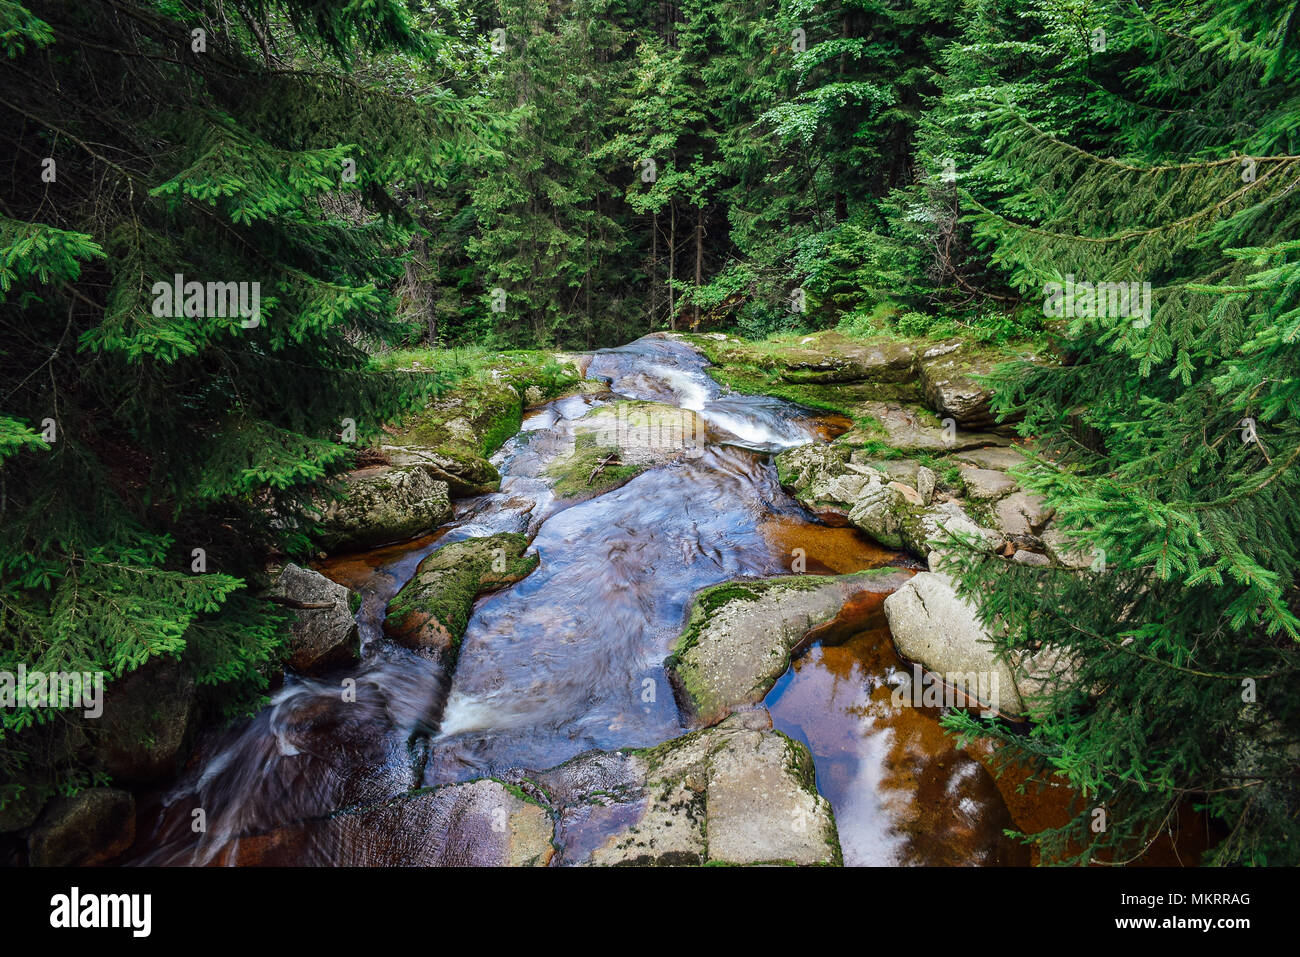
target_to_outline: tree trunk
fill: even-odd
[[[675,294],[673,284],[675,269],[675,247],[676,243],[675,230],[676,218],[675,204],[670,203],[669,261],[668,280],[669,312],[669,321],[670,329],[676,331],[676,319]]]
[[[649,329],[653,331],[657,315],[657,274],[658,254],[657,250],[658,240],[657,210],[652,213],[652,250],[650,266],[650,282],[651,300]]]
[[[702,284],[702,255],[703,219],[703,207],[697,207],[696,237],[695,278],[695,286],[696,298],[694,304],[694,316],[692,328],[697,330],[700,320],[700,309],[698,299],[700,288]]]

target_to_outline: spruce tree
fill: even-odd
[[[409,404],[415,391],[398,379],[368,372],[361,343],[395,334],[393,288],[412,229],[396,198],[415,184],[437,185],[467,153],[473,121],[468,105],[442,99],[417,66],[438,44],[399,1],[289,0],[66,3],[0,3],[0,128],[13,162],[0,209],[0,382],[0,670],[106,672],[111,682],[158,658],[177,657],[213,702],[228,705],[262,686],[283,634],[281,612],[256,596],[268,553],[300,553],[310,545],[311,524],[298,520],[326,480],[352,462],[351,425],[360,441]],[[4,710],[0,744],[0,807],[103,779],[95,757],[96,727],[79,719],[78,708]],[[209,284],[231,284],[235,299],[214,301]],[[401,89],[389,80],[402,71],[416,81]]]
[[[1029,118],[1011,94],[984,102],[996,132],[973,176],[1004,187],[992,196],[961,195],[977,242],[1027,302],[1052,314],[1053,282],[1150,282],[1151,309],[1118,311],[1085,296],[1061,319],[1058,367],[1009,367],[998,379],[999,408],[1024,417],[1019,430],[1038,444],[1024,483],[1043,495],[1093,566],[1080,570],[1017,566],[995,556],[965,555],[961,580],[1003,648],[1054,659],[1048,697],[1027,736],[959,715],[953,726],[1001,738],[1008,755],[1067,778],[1083,797],[1070,825],[1035,836],[1051,860],[1131,860],[1168,826],[1185,801],[1207,809],[1228,829],[1209,857],[1215,863],[1293,864],[1300,861],[1300,794],[1295,743],[1300,740],[1300,601],[1294,576],[1300,552],[1299,324],[1300,142],[1294,112],[1300,77],[1288,3],[1155,3],[1144,11],[1104,4],[1090,9],[1108,35],[1104,52],[1089,47],[1090,30],[1075,31],[1091,122],[1067,139]]]

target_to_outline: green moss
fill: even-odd
[[[693,602],[686,626],[675,641],[670,655],[665,659],[664,667],[693,700],[699,701],[698,689],[692,686],[692,669],[683,666],[683,658],[698,641],[701,633],[721,608],[735,601],[756,601],[773,590],[815,590],[834,580],[836,576],[824,576],[806,575],[726,582],[706,588],[697,593]]]
[[[499,448],[519,430],[522,422],[523,402],[519,399],[503,409],[488,421],[481,439],[480,450],[484,457],[488,456]]]
[[[552,810],[547,804],[526,792],[519,785],[493,777],[488,778],[501,785],[513,795],[523,802],[534,805],[546,811],[549,815]],[[544,794],[547,792],[533,781],[527,782]]]
[[[543,402],[572,390],[582,381],[577,367],[547,352],[518,351],[495,354],[466,350],[434,350],[424,349],[389,353],[371,360],[375,368],[398,368],[454,378],[454,387],[404,423],[404,431],[388,444],[430,448],[447,457],[485,459],[519,431],[527,393],[534,388]],[[469,434],[449,426],[455,419],[468,426]]]
[[[527,546],[526,536],[515,533],[499,533],[491,536],[451,543],[432,553],[421,563],[414,576],[389,603],[385,623],[385,632],[396,637],[406,636],[423,616],[430,616],[446,628],[452,639],[452,664],[457,654],[476,598],[485,591],[520,580],[538,566],[539,556],[523,554]]]
[[[594,434],[577,434],[574,451],[570,455],[552,462],[546,469],[546,475],[553,480],[553,489],[557,498],[566,499],[594,496],[621,486],[644,470],[645,466],[616,464],[607,465],[592,479],[592,474],[600,464],[612,455],[617,459],[620,451],[618,447],[598,444]]]
[[[906,453],[902,450],[896,448],[881,440],[869,440],[855,447],[871,457],[893,460],[906,457]]]

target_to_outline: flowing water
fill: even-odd
[[[320,822],[339,809],[366,807],[414,788],[518,771],[542,771],[589,750],[649,747],[686,732],[662,665],[682,624],[695,591],[735,577],[789,574],[795,548],[804,549],[809,573],[843,573],[904,560],[848,528],[830,527],[809,514],[779,487],[770,453],[827,437],[845,426],[777,399],[731,394],[708,377],[702,357],[680,342],[653,336],[591,355],[586,375],[609,383],[609,393],[567,397],[530,411],[520,432],[492,458],[502,474],[501,491],[459,503],[452,523],[421,540],[329,560],[319,570],[360,592],[363,661],[356,669],[316,678],[288,675],[266,709],[243,725],[203,742],[189,772],[145,814],[132,860],[145,863],[249,863],[278,846],[277,862],[334,863],[333,852],[311,839]],[[844,644],[816,641],[767,698],[776,726],[811,746],[821,787],[835,807],[848,863],[986,863],[1019,861],[999,837],[1008,813],[985,771],[930,728],[934,716],[898,715],[883,690],[898,664],[878,617]],[[453,675],[382,637],[383,609],[425,556],[449,542],[499,531],[525,531],[541,561],[536,571],[512,587],[478,600]],[[696,412],[707,425],[707,442],[605,493],[575,504],[557,498],[545,473],[547,465],[573,448],[575,422],[593,409],[621,398],[653,400]],[[200,836],[193,825],[198,808],[205,823]],[[362,863],[385,863],[378,851]]]

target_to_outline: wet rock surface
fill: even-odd
[[[467,539],[447,544],[424,559],[413,576],[389,603],[383,625],[384,633],[410,648],[427,651],[447,667],[452,666],[475,600],[482,594],[519,582],[537,566],[537,555],[524,556],[528,541],[522,534],[500,533],[489,537]]]
[[[90,731],[98,760],[116,783],[139,784],[163,780],[175,774],[184,755],[195,705],[195,683],[179,662],[169,659],[155,659],[108,687],[105,693],[102,717],[92,723]]]
[[[28,837],[29,862],[34,866],[45,867],[87,866],[101,863],[114,857],[128,848],[134,839],[135,803],[131,794],[125,790],[106,788],[90,788],[70,797],[57,799],[46,809]]]
[[[761,709],[732,716],[715,727],[684,736],[647,751],[630,754],[584,756],[539,778],[541,785],[551,785],[562,802],[558,805],[561,864],[618,865],[779,864],[813,865],[839,863],[838,839],[830,806],[816,791],[810,758],[804,746],[772,730],[768,716]]]

